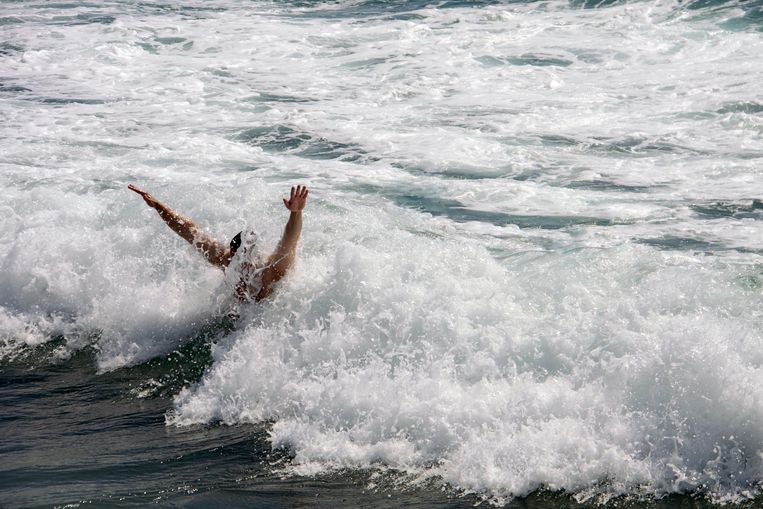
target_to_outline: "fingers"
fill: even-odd
[[[131,184],[128,184],[128,189],[135,192],[141,196],[144,200],[147,205],[153,208],[157,209],[157,201],[148,193],[142,190]]]
[[[289,199],[283,198],[283,202],[286,208],[293,211],[301,210],[304,208],[308,194],[308,188],[303,185],[291,186]]]
[[[299,185],[295,186],[291,187],[289,202],[295,198],[303,198],[307,197],[308,193],[308,188],[303,185]]]
[[[291,189],[291,198],[302,198],[306,197],[308,193],[308,189],[306,186],[302,185],[298,185],[296,186],[292,186]]]
[[[127,188],[131,190],[142,196],[145,201],[150,205],[151,205],[154,200],[152,196],[148,193],[142,190],[131,184],[129,184]]]

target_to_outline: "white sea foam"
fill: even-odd
[[[527,493],[542,486],[582,494],[657,494],[703,490],[716,497],[733,499],[754,485],[762,472],[757,450],[760,437],[761,325],[759,290],[746,289],[744,275],[715,261],[655,253],[648,248],[629,246],[518,258],[507,268],[497,262],[476,242],[410,234],[423,226],[398,218],[398,228],[377,229],[372,210],[356,211],[351,221],[386,233],[340,245],[333,256],[305,255],[299,265],[300,278],[292,278],[275,301],[265,306],[259,320],[237,334],[231,346],[217,350],[214,367],[200,386],[182,392],[171,422],[178,424],[219,420],[230,423],[273,419],[272,442],[294,449],[297,472],[314,473],[329,467],[355,467],[382,464],[419,474],[440,475],[454,485],[499,496]],[[328,237],[307,243],[309,252],[331,251],[321,244],[334,242]]]
[[[214,364],[201,381],[178,395],[169,423],[273,421],[272,443],[291,448],[294,472],[319,473],[336,467],[391,467],[500,500],[544,487],[569,491],[580,498],[696,492],[718,501],[737,501],[756,495],[763,480],[762,442],[763,211],[753,200],[763,198],[760,97],[763,45],[755,30],[728,30],[745,8],[687,9],[670,2],[638,2],[586,10],[552,2],[467,8],[424,8],[403,16],[363,11],[363,4],[339,2],[305,8],[231,1],[174,11],[133,4],[67,7],[6,4],[2,39],[0,201],[0,354],[4,358],[60,337],[59,357],[90,344],[97,349],[100,370],[112,370],[170,352],[219,312],[226,298],[224,278],[171,233],[125,184],[141,184],[223,240],[251,225],[272,248],[286,218],[278,197],[293,183],[307,183],[312,189],[298,264],[271,300],[245,314],[237,330],[214,346]],[[88,16],[113,16],[90,24]]]

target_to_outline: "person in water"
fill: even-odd
[[[283,199],[284,204],[290,213],[283,235],[274,252],[268,257],[255,256],[251,245],[242,246],[242,231],[232,238],[228,246],[214,239],[200,230],[194,222],[178,214],[146,192],[131,184],[127,187],[141,196],[149,207],[153,208],[170,228],[192,245],[212,264],[224,270],[231,264],[240,249],[245,258],[241,260],[239,267],[241,272],[239,281],[235,289],[236,295],[240,301],[259,301],[267,297],[272,293],[274,285],[284,277],[294,262],[297,244],[302,230],[302,211],[307,203],[308,191],[306,186],[292,186],[289,199]]]

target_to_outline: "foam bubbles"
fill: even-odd
[[[95,349],[100,370],[114,370],[165,354],[196,334],[226,306],[230,282],[172,234],[124,184],[140,184],[225,242],[249,225],[263,235],[263,248],[274,247],[286,216],[278,198],[295,182],[312,188],[299,261],[269,301],[243,312],[238,328],[212,346],[214,362],[202,380],[180,392],[168,417],[170,425],[272,421],[271,443],[294,454],[287,471],[314,474],[337,468],[391,468],[498,501],[544,488],[567,491],[580,500],[691,493],[730,503],[757,495],[763,475],[760,459],[763,223],[755,200],[763,196],[759,174],[761,41],[751,24],[734,24],[746,6],[686,9],[676,4],[622,4],[580,10],[560,2],[424,9],[397,13],[363,2],[294,6],[225,1],[172,10],[130,5],[34,6],[9,3],[3,60],[0,254],[0,355],[5,359],[54,341],[58,359],[87,346]]]
[[[737,477],[753,484],[762,467],[755,453],[761,419],[755,401],[759,401],[761,313],[751,304],[758,295],[742,288],[736,269],[683,259],[633,246],[544,256],[506,269],[475,243],[413,236],[400,227],[413,219],[403,217],[381,237],[338,246],[333,256],[310,256],[321,249],[309,240],[298,271],[306,277],[291,279],[274,303],[266,305],[259,320],[237,334],[229,347],[216,351],[214,367],[198,387],[182,392],[170,421],[175,424],[221,420],[228,423],[273,420],[272,443],[293,449],[295,472],[314,473],[330,468],[389,466],[417,475],[440,476],[455,486],[499,497],[522,495],[543,487],[588,496],[649,495],[698,491],[720,500],[740,496],[739,484],[727,477],[730,464],[739,463]],[[362,224],[374,211],[356,210],[351,222]]]

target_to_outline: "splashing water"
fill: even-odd
[[[0,355],[8,360],[61,337],[57,360],[92,345],[101,373],[170,353],[217,316],[229,297],[224,277],[179,240],[124,186],[135,181],[224,241],[249,226],[261,234],[264,247],[273,248],[286,218],[279,197],[294,182],[312,187],[298,263],[270,301],[251,309],[235,330],[212,346],[212,365],[201,379],[177,394],[167,424],[272,422],[269,441],[293,454],[286,471],[311,475],[339,469],[392,468],[410,475],[411,483],[433,478],[499,503],[540,489],[563,490],[581,500],[691,493],[719,502],[738,502],[758,496],[763,478],[763,235],[761,10],[754,2],[545,2],[533,3],[227,2],[172,7],[139,3],[39,5],[21,2],[4,6],[0,81],[2,216],[0,238]]]

